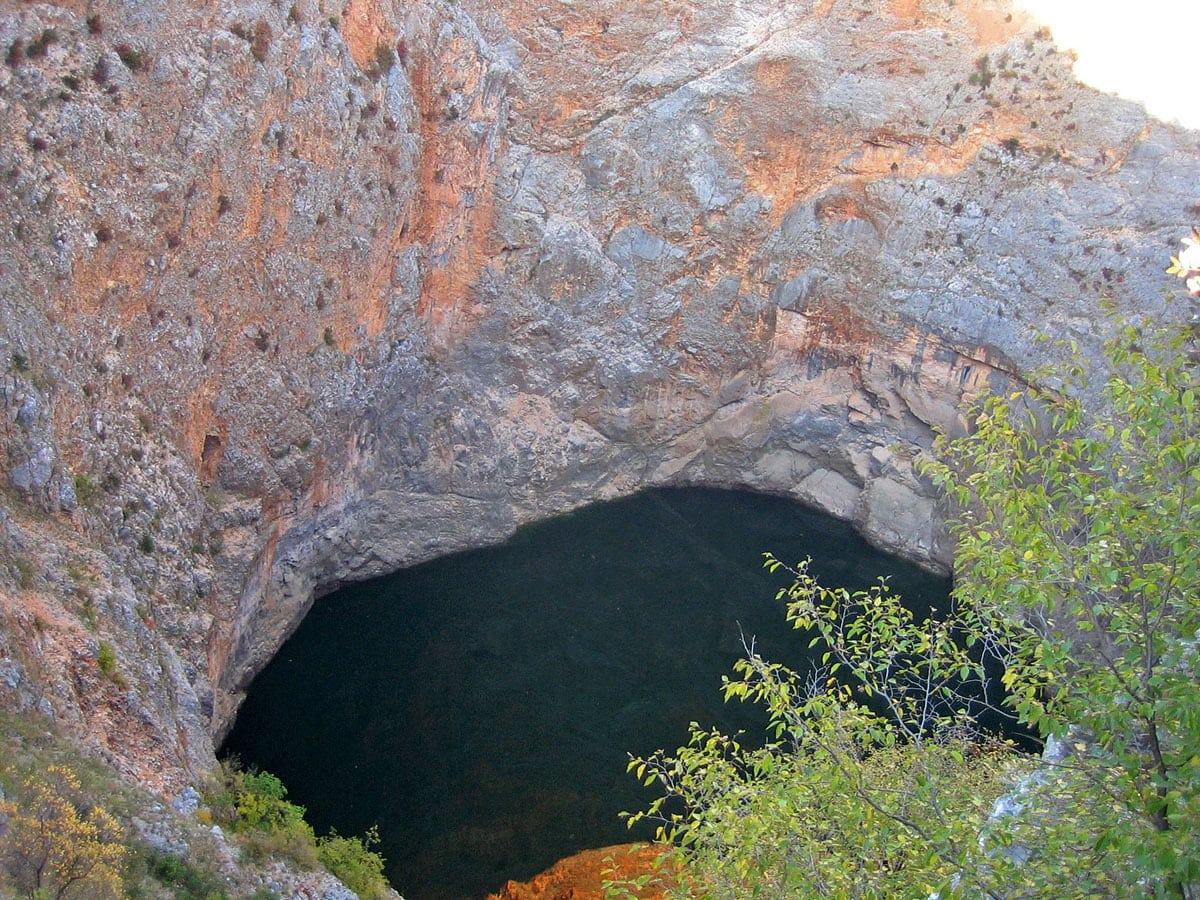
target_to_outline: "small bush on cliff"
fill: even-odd
[[[24,589],[28,589],[32,587],[35,581],[36,569],[35,565],[28,557],[22,556],[17,556],[14,560],[14,564],[17,571],[17,580],[18,586]]]
[[[172,853],[146,848],[138,855],[135,875],[147,875],[162,885],[169,887],[175,900],[228,900],[228,894],[225,888],[213,873]],[[142,892],[135,890],[130,892],[134,896],[140,896]]]
[[[213,819],[238,835],[247,855],[257,860],[276,855],[287,856],[302,866],[310,868],[323,865],[366,900],[387,896],[388,884],[383,874],[384,861],[380,855],[368,848],[379,841],[377,829],[371,828],[364,837],[342,837],[335,832],[317,839],[311,826],[304,820],[305,808],[286,800],[287,790],[279,778],[270,773],[243,771],[235,758],[222,763],[217,779],[209,788],[206,798]]]
[[[51,45],[59,40],[59,36],[55,28],[47,28],[40,33],[40,35],[29,43],[26,49],[27,56],[32,59],[46,56],[48,49]]]
[[[26,56],[24,39],[18,38],[10,44],[5,56],[6,65],[10,68],[14,69],[19,68],[24,61]]]
[[[142,72],[148,68],[148,60],[144,52],[126,43],[120,43],[115,46],[115,50],[122,63],[132,72]]]
[[[395,64],[397,59],[395,50],[390,45],[381,42],[376,47],[367,74],[374,80],[386,75]]]
[[[244,850],[250,858],[258,860],[277,855],[287,856],[302,866],[312,868],[318,865],[315,833],[304,819],[305,809],[286,800],[286,789],[278,778],[269,773],[241,771],[236,765],[227,763],[221,767],[219,784],[210,792],[209,801],[215,819],[239,836]]]
[[[772,744],[749,753],[725,736],[696,728],[687,748],[629,763],[640,779],[663,786],[665,797],[632,818],[656,820],[682,873],[680,892],[719,897],[925,897],[1195,897],[1200,895],[1200,460],[1200,375],[1192,332],[1166,332],[1148,326],[1123,328],[1110,344],[1102,402],[1091,401],[1081,362],[1051,386],[985,398],[972,412],[973,431],[959,440],[940,439],[928,472],[960,509],[953,609],[918,622],[883,589],[856,595],[820,587],[801,564],[785,592],[789,618],[826,648],[825,669],[798,674],[750,653],[725,695],[762,701],[770,711]],[[1003,662],[1009,709],[1027,726],[1068,745],[1070,752],[1042,760],[974,741],[980,709],[962,689],[987,678],[986,656]],[[986,817],[985,801],[1001,789],[1007,766],[1035,770],[1005,814]],[[1173,274],[1200,274],[1190,258],[1173,263]]]
[[[117,671],[117,664],[116,655],[112,645],[105,641],[101,641],[98,646],[97,655],[97,663],[100,670],[105,676],[110,678],[114,677]]]
[[[91,508],[97,504],[101,496],[101,491],[94,481],[87,475],[81,473],[75,475],[73,479],[73,485],[79,504],[85,508]]]
[[[378,829],[370,828],[364,837],[342,837],[333,829],[328,836],[318,839],[317,850],[319,861],[363,900],[381,900],[389,896],[389,884],[383,873],[384,859],[369,847],[379,843]]]

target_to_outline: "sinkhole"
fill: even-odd
[[[627,757],[685,744],[690,721],[760,735],[766,719],[757,708],[722,702],[720,684],[751,639],[766,658],[804,667],[807,641],[788,627],[776,592],[789,582],[762,569],[763,550],[789,562],[812,556],[814,574],[825,584],[865,589],[882,575],[917,609],[943,603],[951,583],[870,547],[849,525],[783,497],[691,487],[655,489],[524,527],[503,545],[459,553],[338,591],[320,600],[251,687],[222,752],[280,776],[319,833],[359,834],[377,824],[388,877],[407,900],[477,900],[512,879],[525,880],[577,851],[651,836],[628,832],[618,812],[643,807],[654,795],[624,771]]]

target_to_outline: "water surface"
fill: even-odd
[[[944,601],[950,583],[873,549],[845,524],[784,498],[698,488],[657,489],[524,528],[502,546],[458,554],[342,590],[321,600],[253,685],[224,750],[281,777],[317,829],[356,834],[377,823],[390,879],[407,900],[477,899],[512,878],[524,880],[579,849],[630,840],[618,811],[642,807],[653,795],[624,772],[628,753],[639,755],[685,743],[689,721],[756,730],[763,721],[753,708],[723,704],[719,687],[751,636],[766,657],[802,666],[807,641],[787,627],[775,592],[788,582],[761,569],[764,549],[789,562],[812,555],[814,573],[825,583],[860,589],[889,574],[892,586],[919,605]]]

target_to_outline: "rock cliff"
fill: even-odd
[[[665,883],[670,879],[656,868],[658,848],[653,845],[619,845],[583,851],[559,862],[526,883],[508,881],[498,893],[488,895],[487,900],[605,900],[604,882],[623,880],[631,883],[644,875],[649,883],[645,887],[628,889],[635,900],[659,900],[663,897]]]
[[[14,3],[0,4],[0,350],[0,483],[0,703],[59,717],[123,771],[169,795],[205,771],[248,683],[318,597],[342,584],[505,536],[523,522],[653,484],[695,482],[793,494],[857,523],[872,540],[938,568],[950,557],[934,494],[911,467],[938,427],[957,429],[962,397],[1056,360],[1054,338],[1096,347],[1113,315],[1162,314],[1162,260],[1197,213],[1200,137],[1150,121],[1137,106],[1080,87],[1048,32],[1000,2],[703,0],[556,2],[461,0]]]

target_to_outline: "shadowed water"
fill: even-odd
[[[814,572],[824,583],[864,588],[882,574],[915,605],[940,604],[950,584],[873,549],[844,524],[784,498],[698,488],[656,489],[522,529],[503,546],[458,554],[346,589],[322,599],[253,685],[224,751],[280,776],[318,829],[354,834],[378,824],[392,882],[408,900],[479,897],[511,878],[523,880],[580,849],[630,840],[618,811],[642,807],[653,795],[624,772],[628,753],[639,755],[685,743],[689,721],[755,730],[763,723],[755,709],[721,703],[720,682],[741,655],[743,633],[766,657],[802,666],[806,641],[787,627],[776,591],[788,582],[760,567],[764,549],[790,562],[812,555]]]

